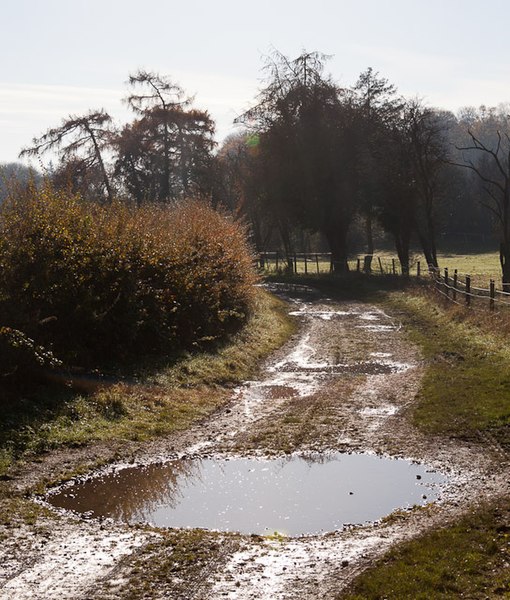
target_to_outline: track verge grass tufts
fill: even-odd
[[[510,561],[510,501],[506,499],[495,506],[482,508],[466,516],[461,520],[442,529],[429,532],[417,539],[402,544],[389,552],[373,567],[358,577],[349,592],[338,596],[338,600],[411,600],[452,600],[460,598],[478,599],[487,598],[510,598],[510,580],[508,576]]]
[[[153,369],[149,375],[140,374],[137,381],[100,387],[94,393],[85,395],[54,386],[42,386],[19,393],[10,401],[6,400],[3,407],[3,417],[0,423],[0,475],[5,474],[13,462],[21,458],[34,458],[48,450],[86,445],[99,441],[141,441],[185,429],[194,421],[209,414],[230,398],[232,386],[255,375],[262,359],[285,342],[294,330],[294,323],[287,314],[286,304],[258,287],[255,294],[253,311],[244,328],[213,351],[204,351],[181,356],[178,360],[166,365],[161,364],[156,373]]]
[[[431,434],[442,434],[467,439],[480,439],[480,433],[489,434],[502,444],[510,448],[510,348],[505,338],[475,324],[472,316],[457,308],[443,307],[431,301],[429,296],[411,291],[403,294],[391,294],[388,301],[393,309],[397,309],[413,341],[419,345],[426,363],[426,369],[418,399],[414,406],[412,417],[415,425]]]

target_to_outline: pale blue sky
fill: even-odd
[[[167,74],[196,97],[196,106],[207,109],[216,121],[219,140],[232,130],[231,120],[250,105],[258,89],[262,57],[273,47],[293,57],[305,48],[334,55],[328,66],[334,78],[343,85],[352,85],[360,72],[370,66],[392,81],[405,96],[419,95],[432,105],[454,110],[465,105],[495,104],[510,100],[510,3],[506,0],[345,0],[261,0],[254,2],[219,0],[0,0],[0,162],[16,160],[21,147],[30,143],[31,138],[58,124],[64,116],[103,107],[121,122],[128,117],[120,100],[126,93],[125,83],[128,73],[142,67]]]

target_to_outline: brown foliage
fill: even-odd
[[[0,213],[0,311],[3,325],[19,329],[69,362],[90,365],[144,353],[177,351],[216,340],[243,323],[250,309],[255,278],[243,227],[201,202],[192,200],[174,207],[148,206],[136,208],[118,202],[108,206],[86,203],[79,198],[47,187],[6,202]]]

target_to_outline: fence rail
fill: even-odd
[[[409,275],[420,277],[425,275],[429,275],[437,293],[451,302],[469,307],[487,307],[492,311],[499,307],[510,307],[510,291],[497,289],[495,280],[490,279],[488,289],[473,285],[470,274],[460,275],[456,269],[451,273],[448,268],[442,269],[431,266],[427,266],[422,269],[420,261],[414,261],[410,266]],[[295,253],[291,256],[285,256],[277,252],[263,252],[256,257],[256,264],[259,269],[267,273],[276,272],[286,272],[294,274],[319,274],[335,272],[335,264],[330,253]],[[368,273],[372,275],[402,275],[400,263],[397,259],[372,255],[350,257],[348,261],[349,271]]]
[[[293,274],[312,274],[331,273],[336,269],[331,253],[294,253],[289,257],[277,252],[265,252],[257,255],[256,264],[258,268],[267,273],[276,272],[289,272]],[[348,260],[349,270],[356,272],[369,272],[373,274],[390,275],[401,275],[402,273],[399,261],[394,258],[381,257],[376,255],[353,256]],[[411,265],[410,273],[418,276],[422,275],[420,260]]]
[[[452,275],[447,267],[443,270],[433,267],[429,267],[429,272],[434,282],[436,291],[450,301],[460,305],[464,304],[469,307],[474,305],[487,307],[491,310],[495,310],[496,307],[505,306],[510,307],[510,292],[502,290],[496,288],[495,280],[490,279],[488,288],[484,288],[472,285],[471,275],[459,275],[456,268]]]

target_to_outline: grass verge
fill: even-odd
[[[350,590],[337,598],[344,600],[409,600],[452,599],[510,598],[510,580],[509,576],[510,558],[510,500],[503,500],[496,506],[486,507],[445,528],[432,531],[417,539],[400,545],[386,554],[375,566],[358,577]]]
[[[143,440],[185,429],[193,421],[210,413],[230,397],[229,388],[243,380],[253,377],[261,360],[288,339],[294,330],[294,325],[288,316],[284,303],[262,290],[258,290],[255,310],[247,325],[227,343],[214,352],[190,354],[169,365],[160,367],[156,373],[141,375],[137,383],[121,383],[101,389],[90,395],[77,394],[68,389],[41,387],[35,392],[20,393],[4,404],[2,420],[0,424],[0,476],[4,475],[15,461],[24,458],[32,458],[48,450],[66,446],[80,446],[96,441]]]
[[[490,434],[503,445],[510,447],[510,348],[505,337],[479,326],[466,310],[438,305],[426,294],[411,291],[403,294],[390,294],[389,304],[399,312],[414,342],[420,346],[427,365],[419,396],[412,417],[415,425],[431,434],[443,434],[468,439],[479,439],[480,432]]]

